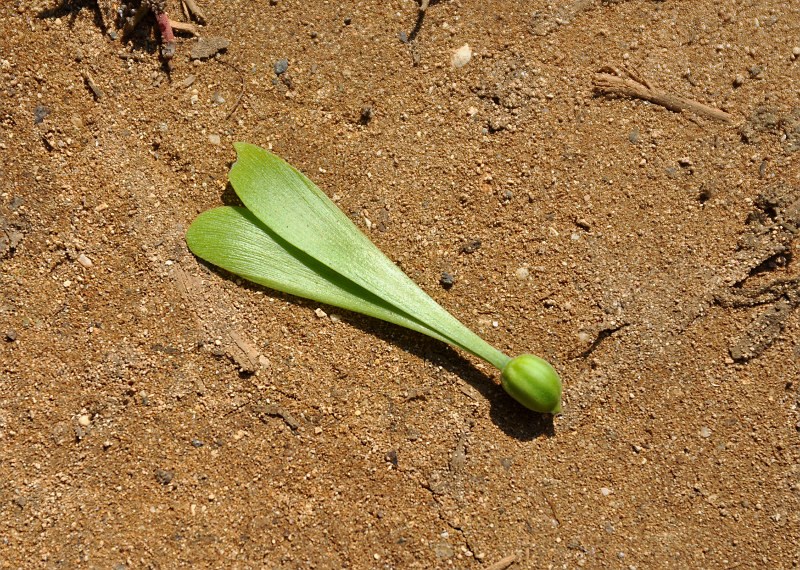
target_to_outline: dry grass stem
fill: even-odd
[[[724,122],[732,122],[732,116],[725,112],[693,100],[676,95],[654,87],[648,82],[629,72],[625,78],[620,73],[614,74],[603,71],[595,75],[594,84],[595,90],[601,93],[639,98],[664,107],[675,112],[680,112],[686,110],[711,119]]]

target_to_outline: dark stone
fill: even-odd
[[[49,115],[52,111],[46,107],[42,105],[37,104],[34,110],[34,124],[38,124],[42,123],[45,117]]]
[[[466,243],[462,245],[460,251],[463,253],[471,254],[478,250],[481,247],[482,243],[480,238],[476,238],[470,240]]]
[[[454,282],[454,278],[450,273],[445,271],[441,274],[440,283],[443,288],[447,290],[453,286]]]
[[[285,72],[286,72],[289,66],[288,60],[284,58],[279,60],[275,62],[274,66],[274,70],[276,75],[280,75]]]
[[[173,472],[161,469],[156,469],[154,474],[156,479],[160,484],[165,485],[169,484],[173,478]]]
[[[367,104],[362,107],[360,117],[360,123],[364,125],[369,123],[373,117],[373,109],[371,105]]]

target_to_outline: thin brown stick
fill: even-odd
[[[240,104],[245,92],[245,80],[244,75],[239,69],[236,65],[220,60],[220,63],[229,67],[236,71],[239,76],[241,84],[240,91],[236,101],[224,119],[226,120],[230,119]]]
[[[193,35],[197,35],[198,30],[196,25],[192,23],[188,23],[176,21],[170,19],[170,24],[173,30],[186,33]]]
[[[181,8],[185,19],[187,20],[191,20],[191,15],[185,3],[183,1],[179,4],[181,4]]]
[[[675,112],[686,110],[711,119],[726,122],[732,122],[732,116],[725,112],[690,99],[675,95],[647,85],[631,76],[625,77],[603,72],[595,74],[594,86],[596,91],[607,94],[627,96],[646,100]]]
[[[89,71],[85,70],[81,73],[87,85],[92,92],[96,100],[102,99],[103,93],[97,85]]]
[[[204,14],[198,6],[194,0],[182,0],[187,9],[201,25],[206,23],[206,18]]]
[[[514,554],[507,556],[487,567],[485,570],[504,570],[513,564],[517,560],[517,556]]]

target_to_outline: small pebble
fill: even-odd
[[[472,52],[469,44],[465,44],[454,52],[451,60],[453,67],[460,68],[466,65],[470,61],[472,56]]]
[[[221,104],[225,102],[225,99],[217,92],[215,92],[212,97],[211,101],[215,104]]]
[[[209,143],[216,146],[221,144],[221,139],[219,135],[215,134],[211,134],[210,136],[209,134]]]
[[[441,542],[434,547],[434,551],[437,557],[441,559],[446,559],[452,557],[454,554],[453,548],[449,544],[445,542]]]
[[[156,469],[154,474],[156,479],[160,484],[165,485],[169,484],[173,478],[173,472],[161,469]]]
[[[91,268],[93,265],[92,261],[84,254],[80,254],[77,260],[79,264],[80,264],[85,268]]]
[[[508,121],[505,117],[499,116],[494,116],[489,119],[488,127],[490,132],[495,132],[503,130],[508,127]]]
[[[478,250],[482,246],[482,242],[480,238],[475,238],[470,240],[466,243],[462,245],[460,249],[462,253],[466,253],[469,254],[473,253]]]
[[[442,273],[440,279],[440,283],[442,287],[446,290],[450,289],[454,283],[454,277],[448,272],[446,271]]]
[[[80,416],[79,415],[78,422],[79,426],[84,427],[88,427],[90,424],[90,419],[88,415],[84,414]]]
[[[361,110],[360,119],[361,124],[365,125],[370,122],[373,117],[373,109],[371,105],[364,105]]]
[[[194,75],[190,75],[184,79],[182,83],[182,88],[187,88],[191,86],[195,81],[196,80],[196,76]]]
[[[516,277],[521,280],[524,280],[529,278],[530,272],[529,268],[524,266],[519,268],[518,268],[515,273]]]
[[[191,445],[194,447],[198,448],[203,446],[203,442],[197,439],[192,439],[191,441]]]
[[[277,76],[287,71],[289,65],[288,60],[284,58],[279,60],[275,62],[274,66],[274,70]]]
[[[18,334],[16,330],[12,329],[5,331],[5,336],[7,341],[9,342],[13,342],[17,340],[18,336]]]
[[[43,121],[52,111],[48,108],[42,105],[36,104],[34,111],[34,124],[39,124],[43,122]]]
[[[634,128],[631,132],[628,137],[629,141],[634,144],[639,144],[640,140],[640,134],[638,130],[638,128]]]
[[[792,55],[793,59],[800,57],[800,46],[794,46],[792,50]]]
[[[710,437],[712,433],[710,429],[708,427],[704,426],[699,430],[699,435],[704,438],[706,438]]]
[[[602,495],[607,497],[608,496],[609,496],[614,493],[613,492],[612,490],[606,487],[602,487],[600,490]]]
[[[327,317],[327,313],[323,310],[321,308],[317,308],[314,312],[317,317],[322,319],[323,318]]]

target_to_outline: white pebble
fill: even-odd
[[[318,308],[314,310],[315,314],[318,318],[325,318],[327,315],[327,313],[320,308]]]
[[[516,270],[515,274],[518,279],[523,280],[528,278],[530,274],[530,270],[526,267],[521,267]]]
[[[221,140],[220,136],[216,134],[211,134],[213,135],[209,135],[209,142],[213,145],[220,145],[221,141]]]
[[[792,52],[793,58],[797,58],[800,57],[800,46],[795,46],[794,48],[793,46]]]
[[[606,487],[602,487],[600,490],[601,494],[604,496],[608,496],[612,494],[613,492],[612,490]]]
[[[77,260],[79,264],[80,264],[85,268],[89,269],[88,268],[92,267],[93,264],[91,260],[84,254],[80,254]]]
[[[704,426],[699,430],[699,435],[704,438],[706,438],[710,437],[712,433],[710,429],[708,427]]]
[[[88,415],[85,414],[78,417],[78,424],[83,427],[88,427],[90,424],[90,419]]]
[[[457,68],[460,68],[466,65],[470,60],[472,56],[472,52],[469,44],[465,44],[454,52],[452,58],[452,65]]]

